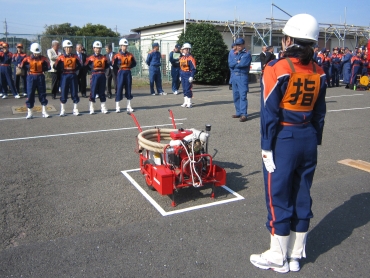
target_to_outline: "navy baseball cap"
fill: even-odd
[[[237,45],[241,45],[245,44],[245,42],[243,38],[238,38],[237,40],[236,38],[235,44]]]
[[[176,44],[175,47],[175,48],[180,49],[181,47],[181,45],[180,44]]]
[[[159,47],[159,43],[153,43],[152,45],[153,49],[155,47]]]
[[[234,43],[232,43],[231,47],[233,47],[237,44]]]

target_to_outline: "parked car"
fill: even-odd
[[[252,61],[250,67],[250,73],[261,73],[261,66],[260,55],[259,53],[257,54],[252,54]],[[278,53],[274,53],[276,57],[278,57]]]

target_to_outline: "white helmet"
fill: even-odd
[[[41,51],[41,47],[39,43],[32,43],[30,47],[30,51],[35,54],[39,54]]]
[[[120,39],[119,43],[120,47],[121,45],[125,45],[128,46],[129,44],[127,39],[125,38],[121,38],[123,39]]]
[[[69,40],[64,40],[62,44],[63,49],[65,47],[72,47],[73,45],[71,41]]]
[[[285,26],[282,31],[283,34],[293,38],[295,38],[301,41],[310,42],[317,42],[319,33],[319,25],[316,19],[312,16],[308,14],[299,14],[290,18],[287,22]]]
[[[102,48],[102,43],[99,41],[95,41],[93,44],[93,48]]]
[[[187,49],[185,48],[190,49],[192,48],[190,43],[184,43],[181,49]]]

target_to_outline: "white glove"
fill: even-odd
[[[276,169],[273,159],[273,155],[271,150],[262,150],[262,157],[266,170],[270,173],[274,172],[275,168]]]
[[[189,77],[189,83],[192,83],[193,81],[193,77]]]
[[[179,77],[180,82],[181,81],[181,77]]]

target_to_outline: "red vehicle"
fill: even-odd
[[[212,156],[208,154],[208,138],[210,134],[211,126],[207,124],[205,132],[194,129],[176,129],[174,118],[171,110],[169,110],[171,116],[174,129],[150,129],[143,132],[133,113],[129,113],[136,124],[140,132],[138,136],[138,151],[140,158],[140,171],[144,175],[146,183],[150,189],[155,190],[162,195],[172,195],[172,207],[176,206],[174,198],[174,192],[184,187],[201,187],[207,184],[212,184],[212,190],[211,197],[214,198],[214,187],[226,185],[226,171],[213,163]]]

